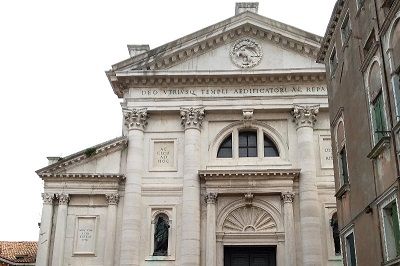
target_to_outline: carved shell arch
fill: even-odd
[[[222,227],[224,232],[247,232],[245,233],[254,232],[277,232],[277,225],[270,213],[259,207],[255,206],[248,207],[246,206],[242,206],[236,209],[235,209],[229,213],[224,222]]]
[[[284,232],[283,218],[282,217],[281,209],[270,202],[260,199],[255,198],[252,203],[252,207],[259,209],[271,216],[273,221],[275,222],[276,227],[275,231],[272,230],[267,232]],[[219,211],[216,218],[217,222],[217,228],[216,228],[218,232],[235,233],[241,233],[238,231],[229,231],[225,228],[225,224],[227,220],[235,210],[239,210],[242,208],[246,208],[246,203],[243,197],[233,201],[228,204]],[[251,233],[251,226],[240,232],[244,233]],[[267,231],[258,231],[261,232],[265,232]]]

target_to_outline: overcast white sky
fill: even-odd
[[[1,125],[0,136],[2,143],[0,153],[0,240],[38,240],[38,224],[40,220],[42,183],[34,171],[47,165],[46,156],[64,156],[121,135],[121,111],[118,98],[114,95],[104,72],[113,64],[128,58],[127,44],[148,44],[153,48],[233,16],[235,0],[116,0],[110,1],[96,0],[71,0],[67,1],[53,0],[15,0],[0,2],[0,121]],[[260,0],[259,14],[320,35],[324,35],[335,0]]]

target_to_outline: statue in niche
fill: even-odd
[[[168,221],[165,217],[159,216],[158,217],[156,221],[154,236],[154,249],[153,256],[167,256],[168,254],[168,237],[170,224],[169,226]]]

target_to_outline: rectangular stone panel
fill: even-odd
[[[76,216],[76,227],[74,243],[74,254],[88,254],[95,255],[96,238],[97,232],[96,228],[97,226],[97,216]]]
[[[331,138],[330,136],[320,136],[320,152],[321,168],[324,169],[329,169],[333,168],[333,159],[332,155]]]
[[[176,139],[151,139],[150,156],[150,160],[151,164],[150,167],[150,171],[177,171],[176,158]]]

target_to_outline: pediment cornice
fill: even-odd
[[[250,12],[246,12],[236,16],[169,43],[113,65],[111,70],[107,71],[106,73],[115,91],[121,90],[117,87],[124,86],[118,82],[118,76],[123,72],[127,72],[141,70],[148,71],[142,75],[153,75],[153,71],[168,69],[189,59],[200,55],[243,37],[248,37],[255,38],[259,40],[266,40],[285,49],[294,51],[308,57],[316,59],[320,46],[321,37],[301,30],[296,28]]]
[[[108,182],[113,181],[118,183],[124,181],[126,177],[122,174],[108,174],[104,173],[100,174],[96,173],[63,173],[59,174],[47,173],[40,173],[42,174],[37,174],[45,181],[82,181],[87,182],[94,181],[98,182],[101,181]]]
[[[267,40],[285,49],[291,50],[309,57],[316,59],[319,49],[319,37],[315,35],[315,40],[307,40],[304,36],[300,36],[286,32],[277,28],[263,27],[262,23],[256,23],[250,20],[229,30],[224,29],[216,30],[212,34],[208,33],[207,35],[198,37],[185,43],[177,41],[175,46],[167,44],[169,49],[165,51],[162,46],[154,49],[148,52],[126,60],[112,66],[112,71],[123,70],[152,70],[167,69],[188,59],[202,54],[243,37],[251,37],[260,40]]]
[[[55,163],[40,169],[35,172],[41,177],[58,174],[67,168],[101,156],[108,153],[125,148],[128,142],[128,137],[122,136],[86,149],[85,149],[61,159]],[[76,173],[71,175],[77,175]],[[70,175],[68,174],[62,174],[65,175]]]

